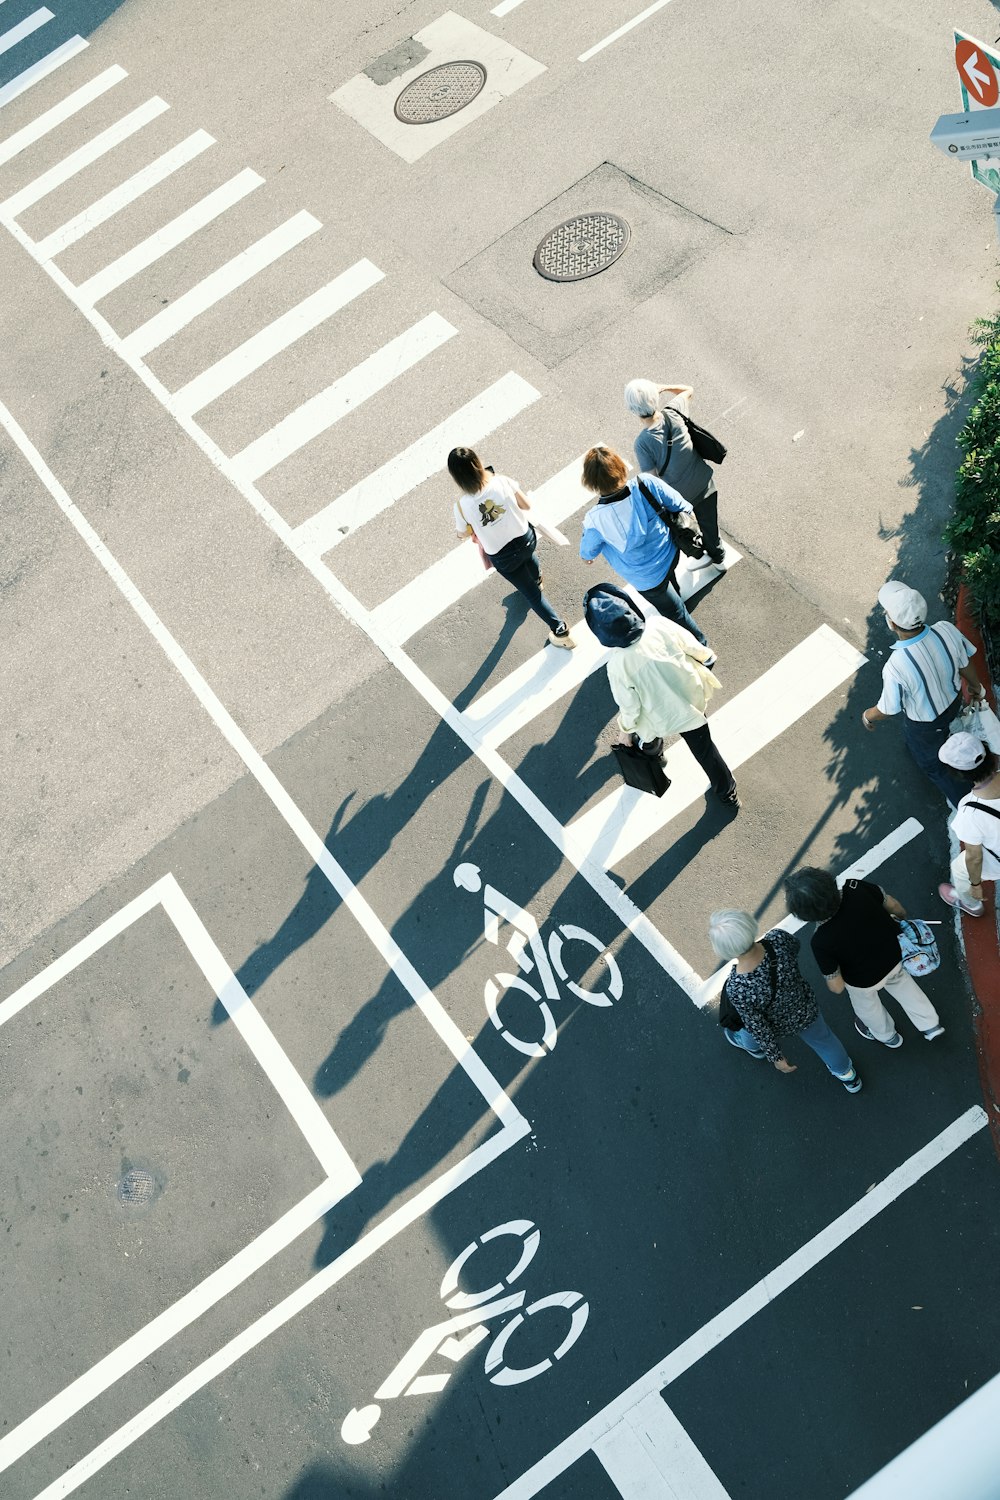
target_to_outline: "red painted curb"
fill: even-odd
[[[994,890],[984,887],[985,914],[978,918],[962,915],[961,919],[966,958],[973,994],[973,1019],[981,1084],[995,1149],[1000,1157],[1000,956]],[[983,641],[966,588],[961,585],[956,610],[957,626],[976,648],[976,669],[983,683],[992,691],[990,672]]]

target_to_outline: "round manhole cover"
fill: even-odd
[[[621,256],[629,242],[630,230],[626,221],[615,214],[593,212],[579,215],[564,222],[548,232],[537,247],[533,260],[534,267],[544,278],[556,281],[573,281],[590,277],[608,268]]]
[[[155,1179],[151,1173],[143,1169],[131,1169],[124,1174],[117,1188],[119,1200],[126,1205],[143,1205],[149,1202],[153,1195],[155,1187]]]
[[[485,68],[477,62],[465,60],[442,64],[417,77],[402,90],[395,103],[394,113],[403,124],[416,125],[440,121],[463,109],[482,91],[487,77]]]

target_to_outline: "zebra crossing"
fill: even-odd
[[[546,396],[515,369],[482,372],[482,383],[455,408],[436,413],[425,431],[399,451],[370,452],[367,474],[318,505],[310,484],[308,458],[318,440],[331,438],[338,423],[409,375],[466,349],[462,328],[433,307],[366,350],[332,380],[319,377],[292,408],[257,400],[248,404],[255,430],[245,441],[222,445],[219,404],[312,335],[324,341],[308,350],[337,351],[344,313],[388,281],[386,272],[364,255],[288,305],[280,305],[285,281],[280,274],[300,246],[321,236],[324,226],[307,205],[247,242],[245,219],[225,253],[151,316],[127,312],[128,300],[115,302],[114,325],[97,306],[121,289],[135,288],[136,308],[147,308],[159,265],[169,253],[214,226],[213,256],[226,238],[227,214],[266,188],[265,179],[250,165],[219,182],[210,135],[192,120],[178,130],[176,143],[147,160],[143,134],[170,109],[158,94],[122,111],[111,123],[94,131],[88,113],[129,77],[117,64],[86,78],[85,58],[55,62],[72,86],[32,114],[23,100],[20,119],[5,135],[0,112],[0,169],[15,176],[0,203],[0,223],[44,269],[282,540],[380,647],[409,672],[408,644],[457,607],[474,590],[499,588],[470,545],[454,542],[447,480],[439,498],[441,553],[415,577],[399,580],[390,559],[380,600],[365,608],[354,595],[350,567],[336,567],[340,545],[443,473],[448,449],[457,443],[480,443],[502,430],[515,447],[520,423]],[[849,678],[865,658],[826,625],[777,662],[764,662],[758,680],[717,709],[712,720],[723,752],[734,767],[756,754]],[[641,915],[603,876],[702,796],[706,779],[687,756],[674,750],[668,766],[675,785],[660,802],[621,787],[575,814],[558,837],[612,907],[642,931]],[[494,757],[513,735],[563,700],[604,664],[607,654],[579,627],[576,653],[538,652],[449,718],[471,747],[501,771],[507,789],[522,787],[514,767]],[[73,282],[58,261],[97,230],[127,221],[127,210],[168,181],[181,184],[187,206],[132,244],[124,234],[108,260]],[[570,523],[588,502],[580,483],[581,453],[555,450],[559,466],[532,491],[537,514],[552,527]],[[33,239],[20,220],[102,161],[115,169],[90,202]],[[212,313],[225,350],[169,387],[147,360],[164,350],[195,352],[200,321]],[[642,939],[694,998],[704,983],[657,933]],[[254,331],[235,315],[228,337],[220,332],[237,288],[252,291],[270,271],[266,293],[253,303]],[[298,454],[307,458],[298,489],[277,504],[268,499],[268,481]],[[682,571],[678,583],[688,599],[721,570]],[[35,66],[0,106],[19,98],[49,75]],[[46,142],[50,165],[33,172],[33,153]],[[739,565],[741,555],[730,545],[723,568]]]

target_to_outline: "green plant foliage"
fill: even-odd
[[[945,539],[958,558],[982,628],[995,644],[1000,638],[1000,312],[991,318],[978,320],[972,331],[973,340],[982,351],[974,380],[974,403],[967,422],[957,438],[965,452],[957,474],[955,514],[945,530]]]

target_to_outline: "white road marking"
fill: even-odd
[[[473,703],[464,713],[467,725],[494,749],[567,693],[576,688],[593,672],[606,663],[611,651],[600,645],[584,621],[580,620],[570,628],[577,645],[571,653],[545,647]],[[693,572],[682,563],[677,572],[678,591],[686,602],[721,571],[714,567]],[[742,556],[731,547],[726,547],[728,571]],[[651,605],[635,593],[638,605],[649,614],[655,613]]]
[[[38,254],[45,259],[53,258],[170,176],[215,143],[214,138],[204,130],[199,130],[132,175],[37,243]]]
[[[294,530],[294,545],[319,557],[344,540],[344,530],[352,533],[445,467],[448,450],[457,445],[473,445],[539,399],[539,392],[514,372],[509,372],[462,407]]]
[[[0,218],[13,219],[142,128],[167,110],[169,105],[159,97],[153,97],[125,115],[0,204]]]
[[[494,1500],[531,1500],[619,1424],[640,1401],[668,1386],[820,1263],[989,1123],[985,1111],[979,1105],[972,1107],[773,1270],[697,1331],[500,1493]]]
[[[620,1422],[594,1444],[593,1451],[624,1500],[731,1500],[728,1493],[659,1393],[650,1393],[636,1404]]]
[[[914,818],[909,818],[844,870],[836,877],[838,886],[842,887],[850,879],[865,879],[915,837],[923,831],[923,826]],[[708,1005],[719,996],[724,982],[733,965],[727,962],[705,981],[701,991],[695,998],[696,1004],[703,1007]],[[806,924],[790,914],[774,925],[793,934],[802,929]]]
[[[88,83],[74,91],[61,101],[0,143],[0,165],[5,164],[27,147],[38,140],[128,76],[125,68],[115,65],[107,69]]]
[[[362,1179],[334,1130],[237,980],[173,875],[168,873],[125,905],[0,1004],[0,1027],[8,1023],[25,1007],[50,990],[154,908],[162,907],[203,975],[227,1010],[268,1080],[275,1089],[324,1170],[325,1180],[299,1203],[223,1265],[0,1439],[0,1473],[17,1461],[22,1455],[228,1294],[356,1188]]]
[[[85,304],[93,305],[166,254],[263,184],[265,180],[251,169],[245,169],[221,185],[127,252],[120,256],[77,288],[78,298]]]
[[[75,35],[41,59],[30,66],[0,88],[0,107],[4,106],[78,54],[88,46],[88,42],[81,36]]]
[[[321,222],[308,212],[301,211],[262,237],[197,283],[173,302],[135,330],[123,340],[123,347],[135,356],[142,357],[163,344],[199,316],[322,227]]]
[[[649,18],[668,4],[671,0],[655,0],[648,8],[623,25],[579,56],[577,60],[582,63],[587,61]]]
[[[40,27],[53,18],[53,13],[46,8],[40,8],[6,31],[0,34],[0,55],[9,50]]]
[[[523,3],[523,0],[501,0],[501,3],[492,8],[491,14],[502,18]]]
[[[364,73],[356,75],[329,96],[332,103],[407,163],[412,163],[544,72],[545,66],[503,40],[450,11],[416,33],[414,39],[427,49],[427,56],[387,85],[377,85]],[[462,109],[440,121],[423,123],[416,128],[401,121],[393,113],[397,98],[411,81],[434,68],[449,62],[474,59],[485,69],[486,81],[480,92]]]
[[[169,408],[177,415],[190,416],[212,402],[320,324],[356,297],[383,279],[384,274],[367,259],[362,259],[268,325],[193,379],[171,396]]]
[[[471,543],[463,542],[453,548],[418,577],[372,611],[372,620],[376,629],[398,645],[402,644],[470,590],[482,583],[487,576],[477,550]],[[581,486],[582,454],[566,466],[531,494],[532,505],[549,525],[558,526],[591,499]],[[540,542],[541,549],[548,544]]]
[[[345,374],[307,400],[232,458],[234,470],[253,483],[428,356],[457,334],[457,330],[436,312],[428,315],[378,349]]]
[[[745,689],[708,716],[713,739],[726,763],[734,770],[801,718],[863,665],[866,657],[824,624]],[[571,831],[606,869],[614,866],[704,794],[708,780],[682,740],[667,751],[667,772],[673,784],[659,800],[623,784],[570,824]]]

